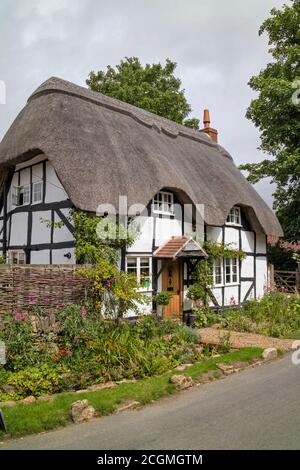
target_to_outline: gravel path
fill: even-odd
[[[274,338],[258,334],[237,332],[230,331],[230,340],[233,348],[250,347],[273,348],[284,350],[292,349],[292,345],[295,340],[286,339],[282,339]],[[228,330],[213,328],[203,328],[198,330],[200,334],[202,343],[207,344],[216,345],[220,343],[220,338],[228,335],[229,331]]]

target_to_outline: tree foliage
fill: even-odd
[[[242,165],[241,169],[249,171],[248,179],[254,183],[265,177],[270,177],[277,186],[275,193],[274,207],[285,232],[285,237],[290,241],[300,239],[300,98],[300,0],[292,0],[290,5],[284,5],[282,9],[272,9],[270,17],[264,21],[259,31],[260,35],[267,32],[272,60],[258,75],[251,78],[249,83],[251,88],[258,93],[258,97],[252,101],[247,111],[246,116],[251,119],[260,132],[261,143],[260,149],[270,157],[259,163]]]
[[[127,57],[114,67],[108,65],[106,71],[91,71],[86,82],[89,87],[93,90],[123,101],[179,123],[195,129],[199,129],[199,120],[194,118],[192,119],[186,119],[191,111],[191,107],[185,97],[185,90],[181,88],[181,80],[174,75],[177,64],[166,58],[165,66],[159,63],[142,65],[137,57]]]

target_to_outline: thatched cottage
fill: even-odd
[[[252,297],[260,297],[267,282],[266,235],[281,236],[282,230],[274,214],[236,167],[229,153],[217,143],[217,132],[210,127],[209,117],[206,112],[203,132],[192,130],[138,108],[57,78],[51,78],[41,85],[30,97],[26,105],[15,120],[0,144],[0,251],[10,263],[56,264],[76,262],[74,246],[73,228],[68,217],[70,209],[75,208],[94,213],[100,205],[119,208],[120,196],[125,197],[129,213],[141,227],[140,234],[134,245],[122,254],[121,268],[136,273],[142,289],[150,293],[165,290],[173,291],[173,298],[165,313],[177,315],[189,307],[185,294],[190,282],[193,266],[204,254],[200,247],[191,237],[199,213],[204,222],[196,227],[203,238],[228,243],[247,252],[247,257],[242,261],[236,258],[215,260],[212,303],[216,306],[227,306],[233,299],[239,304]],[[54,222],[64,222],[60,229]],[[53,224],[43,223],[49,219]]]

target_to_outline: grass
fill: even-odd
[[[169,377],[175,373],[181,374],[183,372],[177,372],[173,371],[166,374],[145,379],[129,384],[120,385],[116,388],[72,394],[68,393],[61,394],[52,401],[44,402],[39,402],[28,405],[19,404],[13,407],[5,407],[2,409],[8,430],[9,437],[19,437],[25,435],[53,429],[60,426],[65,426],[71,423],[70,412],[71,405],[74,401],[82,399],[88,399],[90,403],[96,410],[99,416],[112,414],[120,403],[129,400],[136,400],[144,404],[146,404],[176,392],[176,388],[174,384],[169,383]],[[187,373],[195,380],[199,379],[201,376],[211,370],[217,370],[217,362],[230,363],[237,361],[250,361],[261,356],[262,349],[258,348],[244,348],[237,351],[227,353],[218,358],[214,358],[194,364],[183,373]],[[0,437],[4,438],[4,433],[0,431]]]

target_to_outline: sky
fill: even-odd
[[[289,0],[108,0],[0,0],[0,81],[6,85],[6,104],[0,104],[0,140],[2,138],[31,93],[44,81],[54,75],[84,86],[90,70],[104,70],[108,64],[115,66],[123,57],[138,56],[142,63],[164,62],[167,57],[178,63],[176,74],[181,80],[187,98],[193,109],[192,117],[202,118],[204,107],[210,110],[212,127],[218,128],[220,142],[232,155],[236,164],[247,162],[257,162],[266,157],[259,149],[259,132],[245,116],[246,109],[255,95],[247,84],[251,76],[256,74],[271,60],[266,37],[258,35],[258,28],[274,6],[279,8]],[[267,179],[257,184],[256,188],[268,204],[272,205],[272,186]]]

